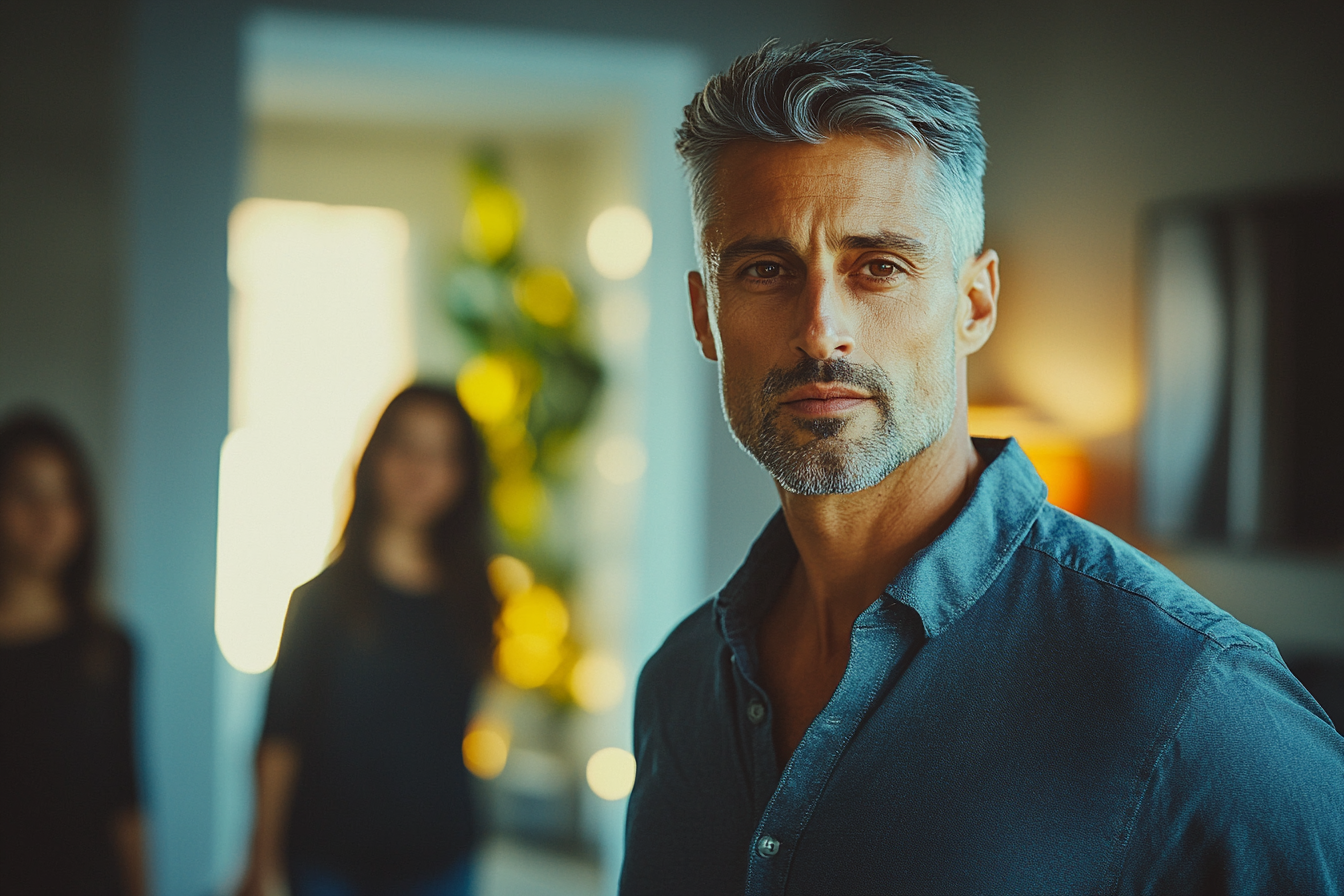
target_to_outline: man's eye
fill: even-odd
[[[774,263],[757,263],[749,266],[745,272],[748,276],[754,279],[770,279],[778,277],[781,273],[781,265]]]
[[[867,272],[872,276],[880,279],[884,279],[895,275],[899,270],[896,264],[888,261],[873,261],[866,264]]]

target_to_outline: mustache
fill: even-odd
[[[890,406],[891,381],[881,369],[871,366],[857,365],[844,359],[829,359],[823,361],[805,357],[791,368],[776,368],[767,373],[762,382],[761,397],[766,400],[772,399],[790,390],[803,386],[818,383],[836,383],[855,387],[869,393],[882,409]]]

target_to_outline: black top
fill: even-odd
[[[296,591],[289,607],[271,685],[263,736],[289,739],[299,748],[300,762],[288,833],[288,858],[373,883],[447,869],[474,846],[477,836],[475,813],[461,747],[478,673],[465,660],[446,601],[442,597],[410,594],[381,583],[372,583],[366,612],[357,626],[345,610],[339,572],[330,568]]]
[[[123,633],[107,624],[86,624],[34,643],[0,644],[0,894],[55,896],[99,896],[123,893],[123,879],[111,835],[112,816],[119,810],[133,808],[138,804],[131,720],[132,647]]]

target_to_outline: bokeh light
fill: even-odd
[[[519,397],[519,379],[508,361],[498,356],[482,353],[468,361],[459,371],[456,382],[457,392],[464,408],[473,419],[486,425],[501,422],[512,412]]]
[[[620,703],[625,691],[625,674],[622,664],[612,656],[596,651],[588,651],[576,662],[570,674],[570,691],[576,703],[582,708],[593,713],[602,712],[615,707]]]
[[[615,435],[604,440],[598,448],[595,457],[595,464],[600,474],[606,479],[615,484],[622,485],[635,482],[643,476],[647,467],[647,453],[642,442],[632,436],[624,435]]]
[[[613,280],[624,280],[633,277],[643,270],[651,254],[653,234],[649,220],[643,211],[632,206],[612,206],[602,212],[592,221],[587,234],[587,246],[589,258],[595,270],[604,277]]]
[[[524,210],[521,200],[514,192],[499,184],[480,184],[472,189],[464,215],[462,230],[463,245],[469,255],[481,262],[493,264],[506,256],[513,247],[524,220]]]
[[[493,592],[501,602],[513,596],[526,591],[533,586],[535,579],[531,568],[523,561],[513,556],[501,554],[492,558],[487,565],[487,573]]]
[[[470,773],[481,779],[491,779],[497,777],[504,769],[507,763],[510,747],[511,733],[507,725],[497,720],[478,716],[469,726],[462,743],[462,752],[464,764]]]
[[[506,533],[515,538],[525,540],[535,535],[546,515],[549,506],[544,486],[538,477],[526,470],[506,472],[493,485],[490,492],[491,507],[497,520]]]
[[[484,434],[489,457],[496,468],[502,471],[525,471],[531,467],[536,459],[536,446],[523,420],[516,416],[489,427]],[[515,409],[520,413],[524,410],[520,407]]]
[[[576,298],[573,288],[564,272],[557,268],[542,266],[527,269],[515,279],[513,290],[516,303],[525,314],[537,322],[549,327],[559,327],[569,322],[575,312]]]
[[[557,643],[540,636],[529,634],[509,634],[501,639],[496,651],[496,670],[505,681],[519,688],[526,689],[536,688],[546,683],[562,662],[563,656]]]
[[[564,602],[555,590],[545,585],[535,584],[525,590],[511,594],[505,601],[499,617],[500,639],[495,655],[496,670],[504,680],[520,688],[528,689],[544,685],[557,670],[564,659],[562,646],[569,627],[569,614]]]
[[[591,790],[600,798],[611,801],[623,799],[631,793],[636,775],[636,761],[634,756],[626,750],[613,747],[609,747],[598,750],[590,757],[586,769],[586,779]]]
[[[499,620],[509,633],[535,635],[559,644],[568,631],[569,621],[568,610],[558,593],[548,586],[539,584],[511,596],[505,601]]]

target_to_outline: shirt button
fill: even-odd
[[[754,724],[760,724],[765,718],[767,713],[764,704],[759,701],[753,700],[748,704],[747,711],[748,719]]]
[[[757,843],[756,848],[759,855],[767,858],[775,856],[778,852],[780,847],[780,843],[776,838],[766,835],[760,838]]]

